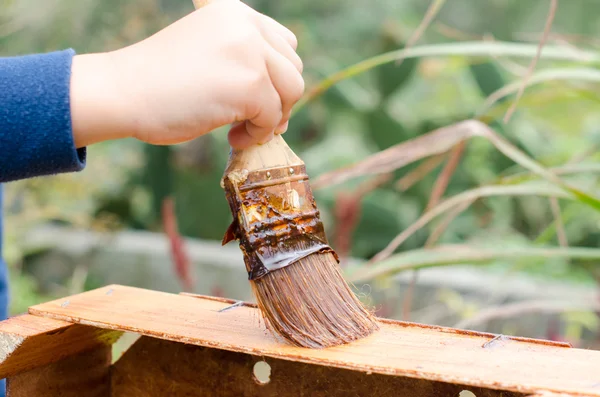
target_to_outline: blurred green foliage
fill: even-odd
[[[170,147],[154,147],[134,141],[105,143],[90,149],[88,169],[84,173],[15,183],[8,186],[8,243],[5,248],[10,262],[17,265],[25,253],[19,252],[19,236],[38,221],[54,220],[95,228],[120,227],[161,231],[160,210],[163,198],[174,195],[181,233],[190,237],[220,240],[231,218],[219,181],[229,152],[224,129],[187,144]],[[418,57],[385,64],[339,83],[310,102],[295,115],[284,138],[306,163],[311,177],[349,165],[396,144],[420,136],[436,128],[476,116],[487,96],[519,78],[528,65],[528,58],[466,56],[458,52],[452,56]],[[138,41],[193,10],[191,0],[47,0],[11,0],[0,4],[0,56],[73,48],[80,52],[111,50]],[[359,61],[403,47],[423,17],[428,3],[416,0],[384,0],[375,2],[298,0],[291,2],[256,0],[247,3],[291,28],[299,36],[299,52],[305,63],[305,78],[309,89],[325,77]],[[598,162],[595,150],[599,142],[600,103],[598,99],[598,82],[553,80],[530,87],[509,124],[502,124],[503,111],[496,111],[485,122],[524,152],[548,168],[571,162]],[[494,246],[559,245],[547,197],[492,197],[477,201],[450,223],[439,242]],[[449,0],[417,45],[469,41],[498,40],[537,43],[546,18],[548,2],[543,0]],[[396,181],[419,168],[415,163],[394,172],[394,179],[371,192],[361,201],[359,225],[352,232],[352,255],[368,259],[384,248],[396,235],[416,221],[425,209],[443,162],[404,191],[397,188]],[[484,184],[496,183],[500,177],[523,170],[484,140],[470,140],[444,195],[450,196]],[[600,1],[574,0],[560,3],[549,44],[597,51],[598,45]],[[595,247],[600,244],[600,215],[579,202],[560,202],[569,245]],[[353,190],[365,178],[315,192],[330,238],[334,232],[337,192]],[[530,261],[519,268],[557,277],[581,277],[567,257],[544,262]],[[424,229],[412,236],[400,250],[421,248],[431,231]],[[578,66],[578,62],[542,60],[537,69]],[[575,183],[580,179],[597,192],[596,174],[574,175]],[[511,94],[495,104],[505,110],[514,98]],[[585,263],[591,272],[596,263]]]

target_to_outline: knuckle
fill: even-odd
[[[246,84],[249,88],[254,89],[259,88],[262,83],[264,79],[264,73],[257,69],[249,66],[245,73],[244,73]]]
[[[227,33],[224,35],[229,44],[237,50],[244,50],[248,51],[256,50],[255,48],[260,42],[261,34],[259,28],[251,19],[244,15],[241,14],[234,17],[229,18],[225,23]]]
[[[268,127],[274,129],[279,123],[283,117],[283,105],[281,100],[278,95],[273,95],[273,96],[268,107],[265,107],[265,111],[269,113],[266,118],[268,125]]]
[[[256,26],[248,22],[242,29],[236,28],[237,33],[236,36],[236,43],[240,49],[247,51],[257,51],[257,47],[263,46],[263,40],[259,30]]]
[[[260,55],[253,53],[247,56],[244,60],[244,65],[240,68],[237,76],[241,81],[241,85],[247,90],[246,94],[250,96],[255,96],[261,93],[270,78],[263,59]]]
[[[239,116],[240,119],[252,119],[256,117],[260,113],[261,109],[261,105],[260,101],[254,99],[254,96],[249,92],[245,97],[243,109],[244,109],[243,115]]]
[[[274,117],[272,125],[274,129],[280,123],[284,116],[281,104],[280,104],[277,109],[274,113]]]
[[[298,75],[297,81],[296,82],[292,87],[291,94],[290,92],[291,100],[294,102],[298,101],[304,94],[305,90],[305,84],[304,80],[301,75]]]
[[[304,95],[306,86],[304,78],[300,74],[299,83],[299,95],[300,97]]]
[[[304,63],[302,59],[298,56],[298,69],[301,75],[303,73],[304,69]]]
[[[296,34],[295,35],[292,31],[288,31],[290,32],[290,43],[294,49],[295,51],[297,48],[298,44],[298,40]]]

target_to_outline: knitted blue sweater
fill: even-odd
[[[70,83],[71,63],[75,52],[71,49],[52,53],[0,58],[0,320],[7,318],[9,298],[6,264],[2,260],[2,183],[21,179],[82,170],[85,166],[86,156],[85,148],[77,150],[74,146],[71,125],[70,102]],[[0,397],[5,395],[5,387],[2,381],[0,385]]]

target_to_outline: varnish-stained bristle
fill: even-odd
[[[293,344],[301,347],[316,348],[324,348],[344,344],[370,335],[379,328],[372,314],[366,310],[347,284],[340,272],[337,262],[332,253],[317,253],[309,256],[287,267],[274,271],[251,283],[258,305],[266,320],[267,326]]]

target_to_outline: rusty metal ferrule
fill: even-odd
[[[234,219],[223,239],[223,245],[232,240],[239,240],[250,280],[255,280],[275,270],[288,266],[305,257],[317,252],[330,252],[335,253],[329,245],[309,183],[309,179],[304,164],[295,166],[275,168],[247,173],[230,174],[224,178],[224,189]]]

